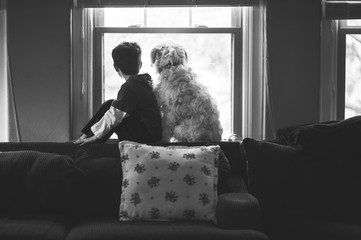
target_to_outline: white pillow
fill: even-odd
[[[220,149],[219,145],[191,147],[179,146],[170,146],[166,147],[158,146],[153,146],[126,141],[121,141],[119,146],[122,164],[123,177],[121,201],[119,215],[121,221],[134,220],[178,220],[183,219],[211,221],[215,222],[215,211],[217,200],[218,160]]]

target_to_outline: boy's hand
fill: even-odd
[[[79,144],[80,146],[92,143],[96,141],[97,140],[96,136],[91,136],[91,137],[76,139],[78,140],[74,141],[74,144]]]

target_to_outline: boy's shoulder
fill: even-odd
[[[152,90],[153,85],[151,76],[149,74],[145,73],[146,74],[142,74],[131,76],[123,85],[131,87],[137,87],[142,86],[147,88],[151,88]]]

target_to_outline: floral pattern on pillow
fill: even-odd
[[[208,146],[170,146],[166,147],[158,146],[153,146],[126,141],[121,141],[119,145],[123,174],[121,202],[119,212],[119,219],[122,221],[137,220],[175,220],[188,219],[193,220],[216,221],[215,214],[217,199],[218,161],[220,150],[220,146],[216,145]]]

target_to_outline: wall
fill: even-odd
[[[70,40],[70,0],[8,0],[8,41],[16,103],[18,109],[20,130],[22,141],[64,141],[69,140],[70,124]],[[267,0],[268,7],[267,14],[268,42],[270,66],[270,76],[275,128],[310,122],[317,122],[319,117],[320,43],[321,0]],[[272,136],[268,127],[267,136]]]
[[[320,65],[320,24],[322,15],[321,0],[267,0],[267,27],[268,47],[269,51],[271,92],[272,94],[275,123],[275,128],[285,127],[305,123],[318,122],[319,118]]]
[[[70,1],[64,0],[31,0],[8,0],[7,12],[8,22],[8,47],[15,100],[18,116],[21,141],[64,141],[69,140],[70,84],[70,17]]]

